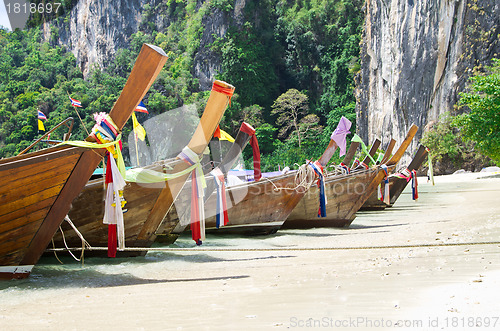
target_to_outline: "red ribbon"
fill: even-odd
[[[117,247],[117,225],[115,224],[108,224],[108,257],[112,257],[112,258],[116,257]],[[111,167],[110,157],[112,157],[108,151],[107,154],[107,162],[106,166],[105,183],[107,188],[108,184],[113,182]]]
[[[212,90],[216,92],[222,93],[231,97],[233,97],[232,96],[234,92],[234,88],[231,86],[232,87],[227,87],[220,85],[220,83],[216,81],[213,84]]]
[[[196,243],[197,245],[201,245],[200,217],[199,212],[199,201],[197,185],[196,177],[196,173],[197,172],[193,171],[191,176],[192,180],[191,203],[191,220],[190,227],[192,234],[192,238]]]
[[[260,155],[260,151],[256,135],[255,134],[255,130],[252,126],[245,122],[243,122],[239,130],[251,136],[250,145],[252,146],[253,158],[254,176],[254,180],[257,181],[261,179],[262,175],[261,176]]]
[[[231,103],[231,99],[233,95],[234,91],[234,87],[227,87],[220,85],[220,83],[216,81],[213,83],[212,90],[212,91],[221,93],[226,95],[229,96],[229,106]]]

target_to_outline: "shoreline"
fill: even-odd
[[[171,246],[185,251],[151,252],[142,258],[124,259],[86,259],[84,266],[65,258],[65,265],[57,265],[54,258],[46,258],[34,268],[32,276],[26,280],[0,284],[0,325],[3,329],[74,330],[121,329],[203,330],[322,329],[375,329],[382,319],[405,329],[426,330],[467,330],[470,317],[483,322],[498,315],[496,294],[500,289],[500,206],[498,202],[500,179],[475,180],[471,174],[436,176],[436,187],[427,183],[425,178],[419,182],[419,201],[413,202],[407,189],[392,208],[376,212],[360,212],[349,229],[280,230],[276,235],[255,238],[210,236],[200,249],[196,249],[187,235]],[[340,247],[401,246],[386,248],[344,249]],[[308,321],[321,321],[319,325],[307,326]],[[406,321],[418,321],[423,324],[405,325]]]

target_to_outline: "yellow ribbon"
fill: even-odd
[[[125,179],[127,182],[146,183],[155,183],[162,182],[177,178],[181,176],[186,175],[190,173],[199,166],[199,162],[181,171],[173,174],[167,174],[153,170],[141,168],[136,168],[130,169],[126,171]]]
[[[126,173],[125,166],[122,154],[120,149],[118,145],[121,139],[121,132],[116,138],[116,140],[108,143],[99,143],[83,141],[66,141],[58,144],[55,146],[68,145],[78,147],[94,149],[98,149],[105,148],[109,150],[109,148],[114,147],[114,151],[116,151],[117,157],[117,165],[119,170],[124,178]]]

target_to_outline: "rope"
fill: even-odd
[[[327,176],[328,176],[347,175],[348,173],[346,169],[340,165],[337,165],[333,164],[329,166],[328,167]]]
[[[308,163],[300,166],[296,173],[295,178],[295,182],[299,184],[293,188],[285,187],[279,187],[270,179],[266,177],[262,177],[260,181],[266,180],[271,183],[274,187],[274,191],[285,190],[297,190],[301,187],[307,191],[313,183],[316,177],[314,170],[310,167],[308,167]]]
[[[81,252],[80,258],[78,258],[70,251],[73,250],[69,248],[66,241],[64,233],[60,225],[59,229],[61,233],[64,245],[66,249],[75,260],[79,262],[81,261],[83,267],[84,263],[84,252],[86,247],[90,249],[92,248],[91,246],[85,239],[81,233],[74,224],[71,220],[67,214],[64,219],[64,220],[68,222],[75,232],[80,238],[82,243]],[[55,255],[57,260],[62,264],[64,263],[57,257],[56,250],[60,250],[55,248],[54,240],[52,238],[52,243]]]
[[[155,248],[141,247],[128,247],[124,249],[120,249],[120,251],[151,251],[190,252],[194,251],[213,252],[256,252],[279,251],[326,251],[349,250],[387,249],[406,248],[417,248],[440,247],[478,246],[479,245],[500,245],[500,241],[491,241],[489,242],[476,242],[454,243],[419,244],[399,245],[362,246],[328,247],[317,247],[289,248],[285,247],[279,248],[181,248],[159,247]],[[99,251],[103,251],[107,250],[107,247],[92,247],[87,250]],[[58,249],[47,249],[47,251],[64,251],[63,247]],[[71,250],[81,250],[81,248],[71,248]]]

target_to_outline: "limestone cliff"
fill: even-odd
[[[82,72],[86,75],[93,64],[103,67],[112,59],[117,49],[128,47],[130,36],[137,31],[141,18],[141,9],[148,0],[122,0],[118,1],[100,0],[95,1],[87,0],[79,0],[72,8],[67,17],[49,23],[58,29],[58,43],[67,47],[75,56]],[[45,24],[44,29],[46,40],[50,38],[50,29],[49,24]]]
[[[500,55],[500,46],[498,42],[500,31],[500,0],[366,0],[365,5],[366,17],[361,52],[361,71],[357,78],[357,113],[358,133],[367,140],[371,140],[375,137],[381,137],[385,144],[392,136],[400,142],[404,137],[407,129],[413,122],[421,128],[406,157],[415,150],[419,139],[428,124],[438,120],[439,115],[448,111],[452,112],[459,97],[458,93],[464,90],[467,81],[476,66],[490,64],[491,58]]]
[[[164,0],[120,0],[116,1],[104,0],[78,0],[67,15],[44,25],[44,35],[46,40],[55,40],[60,45],[65,45],[74,55],[85,77],[94,64],[104,68],[113,59],[115,53],[119,48],[129,48],[131,35],[137,32],[145,25],[152,25],[157,32],[164,32],[171,23],[171,18]],[[209,89],[220,66],[220,61],[214,55],[207,46],[213,42],[215,37],[223,37],[229,26],[229,19],[237,24],[241,24],[242,12],[245,6],[245,0],[236,0],[230,13],[223,12],[218,9],[210,8],[208,14],[201,18],[203,30],[199,46],[193,61],[193,75],[200,80],[200,88],[204,90]],[[208,7],[208,1],[198,0],[194,9],[198,11],[203,6]],[[57,38],[50,38],[55,29],[57,33]]]

